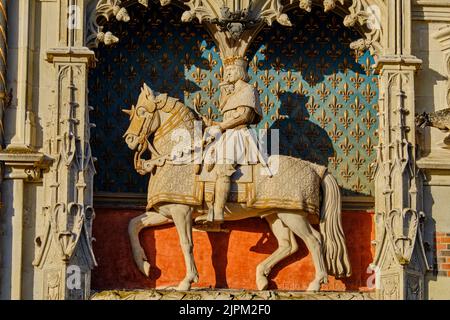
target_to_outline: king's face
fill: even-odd
[[[224,71],[224,80],[229,83],[233,83],[237,82],[240,78],[239,67],[238,67],[234,65],[230,65],[232,66],[227,66]]]

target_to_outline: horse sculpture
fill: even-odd
[[[235,197],[230,197],[226,207],[230,214],[225,217],[225,221],[234,221],[254,217],[265,218],[278,242],[278,249],[258,265],[256,271],[257,288],[262,291],[268,287],[268,276],[272,268],[279,262],[298,250],[295,235],[302,239],[311,253],[315,269],[315,277],[308,286],[308,291],[319,291],[322,283],[328,283],[328,273],[337,277],[349,277],[351,272],[341,221],[341,201],[340,190],[335,179],[321,166],[288,156],[274,155],[269,158],[269,162],[278,156],[279,171],[272,176],[261,176],[256,173],[262,164],[255,165],[252,182],[244,184],[247,191]],[[186,276],[178,285],[177,290],[190,290],[192,282],[198,282],[198,273],[194,259],[192,233],[194,219],[207,211],[205,201],[207,201],[207,183],[199,178],[199,165],[194,163],[177,163],[169,156],[177,143],[171,138],[175,130],[183,130],[194,136],[196,115],[192,110],[176,99],[163,94],[156,94],[144,83],[136,105],[130,110],[122,110],[130,116],[130,125],[124,137],[129,148],[135,151],[134,166],[141,175],[150,173],[147,212],[131,220],[128,228],[134,260],[141,272],[149,276],[150,265],[139,240],[139,233],[146,228],[174,223],[178,233],[186,267]],[[313,228],[310,221],[315,219],[320,225],[320,232]],[[141,158],[146,153],[151,153],[149,161]],[[320,209],[320,187],[322,187],[322,205]]]

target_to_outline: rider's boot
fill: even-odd
[[[226,175],[221,175],[217,180],[215,186],[215,200],[213,206],[214,213],[214,217],[213,221],[220,224],[224,221],[224,212],[225,206],[227,202],[231,186],[231,180],[230,176]]]

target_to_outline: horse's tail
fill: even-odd
[[[351,276],[351,266],[349,261],[341,219],[341,196],[339,187],[333,176],[327,172],[322,181],[323,201],[320,220],[320,231],[322,238],[322,248],[328,273],[337,277],[338,278]]]

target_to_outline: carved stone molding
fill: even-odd
[[[450,107],[450,25],[441,28],[432,36],[441,44],[443,53],[444,53],[444,65],[446,66],[447,70],[446,69],[448,79],[447,82],[447,92],[446,97],[447,107]]]
[[[190,0],[181,4],[190,8],[181,15],[181,21],[190,22],[196,19],[209,30],[220,50],[222,58],[237,56],[244,56],[247,49],[251,42],[264,25],[271,25],[275,21],[284,26],[292,26],[288,15],[284,10],[297,6],[301,9],[310,12],[313,4],[313,0],[292,0],[288,6],[283,6],[280,0],[258,0],[254,1],[242,0],[237,1],[229,0],[224,1],[210,0]],[[383,8],[369,0],[353,0],[352,5],[347,9],[344,0],[320,0],[314,1],[314,5],[321,5],[325,12],[333,10],[338,7],[345,12],[349,13],[344,20],[344,25],[348,27],[354,27],[358,24],[364,31],[364,37],[351,43],[350,47],[355,50],[363,51],[369,48],[372,54],[380,55],[382,47],[380,43],[382,32],[381,12]],[[117,43],[120,39],[108,31],[103,30],[103,24],[107,21],[114,19],[119,22],[128,22],[132,19],[125,8],[136,3],[148,7],[148,1],[100,0],[96,3],[91,3],[87,10],[88,19],[86,43],[88,47],[93,48],[100,43],[107,45]],[[159,0],[162,6],[170,4],[172,0]]]
[[[41,153],[36,153],[26,150],[12,150],[11,149],[0,152],[0,160],[4,165],[4,179],[21,179],[28,182],[38,182],[42,180],[42,175],[43,171],[47,170],[51,163],[52,159]]]
[[[344,19],[344,25],[348,27],[352,27],[358,24],[364,29],[364,37],[355,41],[350,44],[351,48],[359,51],[363,51],[367,49],[370,49],[371,54],[379,56],[382,52],[381,40],[382,32],[381,9],[377,4],[370,4],[370,1],[362,0],[353,0],[352,4],[349,8],[349,14]]]

